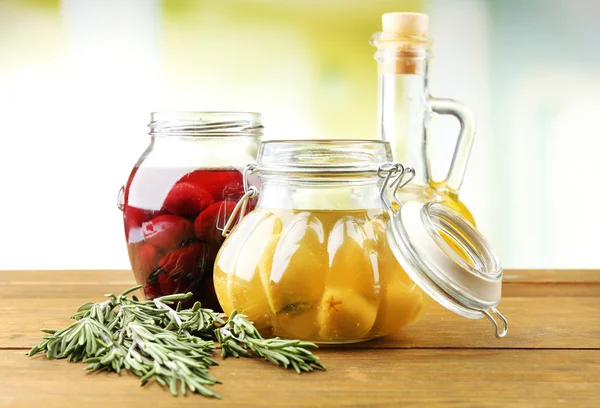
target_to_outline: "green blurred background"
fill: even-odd
[[[369,37],[380,28],[380,14],[392,11],[422,11],[430,14],[430,35],[435,41],[430,83],[433,95],[460,99],[470,105],[478,119],[479,127],[462,196],[499,252],[506,268],[600,268],[600,255],[593,232],[600,226],[596,208],[600,195],[594,185],[600,169],[597,123],[600,89],[600,2],[581,0],[464,0],[396,1],[185,0],[0,0],[0,164],[1,212],[4,216],[0,245],[6,252],[0,264],[1,269],[128,268],[119,214],[115,208],[116,193],[149,140],[145,128],[152,110],[231,110],[262,112],[268,138],[376,138],[377,72]],[[436,144],[434,173],[441,175],[448,164],[458,125],[450,119],[436,118],[433,123]]]

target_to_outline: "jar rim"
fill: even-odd
[[[271,140],[262,142],[259,147],[256,170],[261,173],[308,173],[315,174],[319,173],[330,174],[366,173],[377,172],[380,163],[392,161],[391,148],[389,142],[378,140],[352,139],[310,139],[298,140],[289,139],[285,140]]]
[[[272,139],[261,142],[261,144],[265,145],[272,144],[285,144],[302,143],[325,144],[373,144],[384,145],[390,143],[382,140],[370,139]]]
[[[263,127],[261,121],[261,113],[253,112],[219,111],[156,111],[151,113],[151,120],[148,126],[150,130],[149,134],[152,136],[221,136],[262,136]]]
[[[234,111],[177,111],[167,110],[165,111],[154,111],[150,112],[151,118],[154,119],[158,115],[175,115],[191,117],[195,116],[204,115],[226,115],[237,116],[235,115],[244,116],[254,116],[260,122],[262,115],[258,112]]]

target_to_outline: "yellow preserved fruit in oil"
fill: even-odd
[[[216,261],[214,278],[216,293],[226,314],[235,309],[249,317],[261,332],[269,335],[321,342],[344,342],[364,340],[387,335],[418,320],[429,303],[429,298],[404,272],[394,257],[386,241],[387,215],[380,210],[340,211],[306,211],[258,208],[242,220],[223,245]]]

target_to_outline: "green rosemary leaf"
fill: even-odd
[[[49,334],[54,334],[58,332],[58,330],[50,329],[48,329],[44,328],[40,330],[43,332]]]
[[[170,390],[173,396],[178,396],[177,384],[177,380],[175,378],[171,377],[169,381]]]
[[[96,303],[90,302],[86,302],[77,309],[78,312],[86,311],[90,309]]]
[[[298,373],[310,371],[314,369],[326,370],[325,366],[320,362],[318,358],[306,348],[318,348],[314,343],[297,341],[299,340],[264,339],[245,315],[233,311],[227,323],[215,330],[216,339],[221,343],[223,357],[230,355],[235,357],[257,355],[276,365],[287,368],[291,365]]]
[[[128,295],[128,294],[133,292],[137,290],[142,288],[144,286],[142,285],[137,285],[133,287],[132,287],[121,293],[122,294],[118,296],[120,297],[124,297]],[[114,295],[110,295],[106,297],[109,297]]]
[[[35,346],[26,354],[30,357],[40,352],[41,348],[41,345],[37,345]]]
[[[181,394],[185,396],[187,393],[186,385],[186,381],[184,380],[182,380],[181,383]],[[182,305],[179,302],[178,307],[180,309],[179,305]]]
[[[301,374],[302,371],[300,367],[298,362],[294,360],[291,361],[292,366],[296,371],[299,374]]]

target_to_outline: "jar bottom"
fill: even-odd
[[[314,343],[318,345],[336,345],[353,344],[365,342],[369,341],[374,340],[381,337],[382,336],[379,336],[375,337],[371,337],[359,339],[343,340],[321,341],[322,340],[311,341]]]
[[[257,329],[263,338],[275,338],[275,337],[286,340],[297,340],[311,342],[320,345],[332,345],[355,344],[373,340],[386,336],[384,335],[375,335],[371,334],[364,337],[356,338],[336,338],[328,339],[316,337],[307,337],[287,335],[279,333],[271,327]]]

